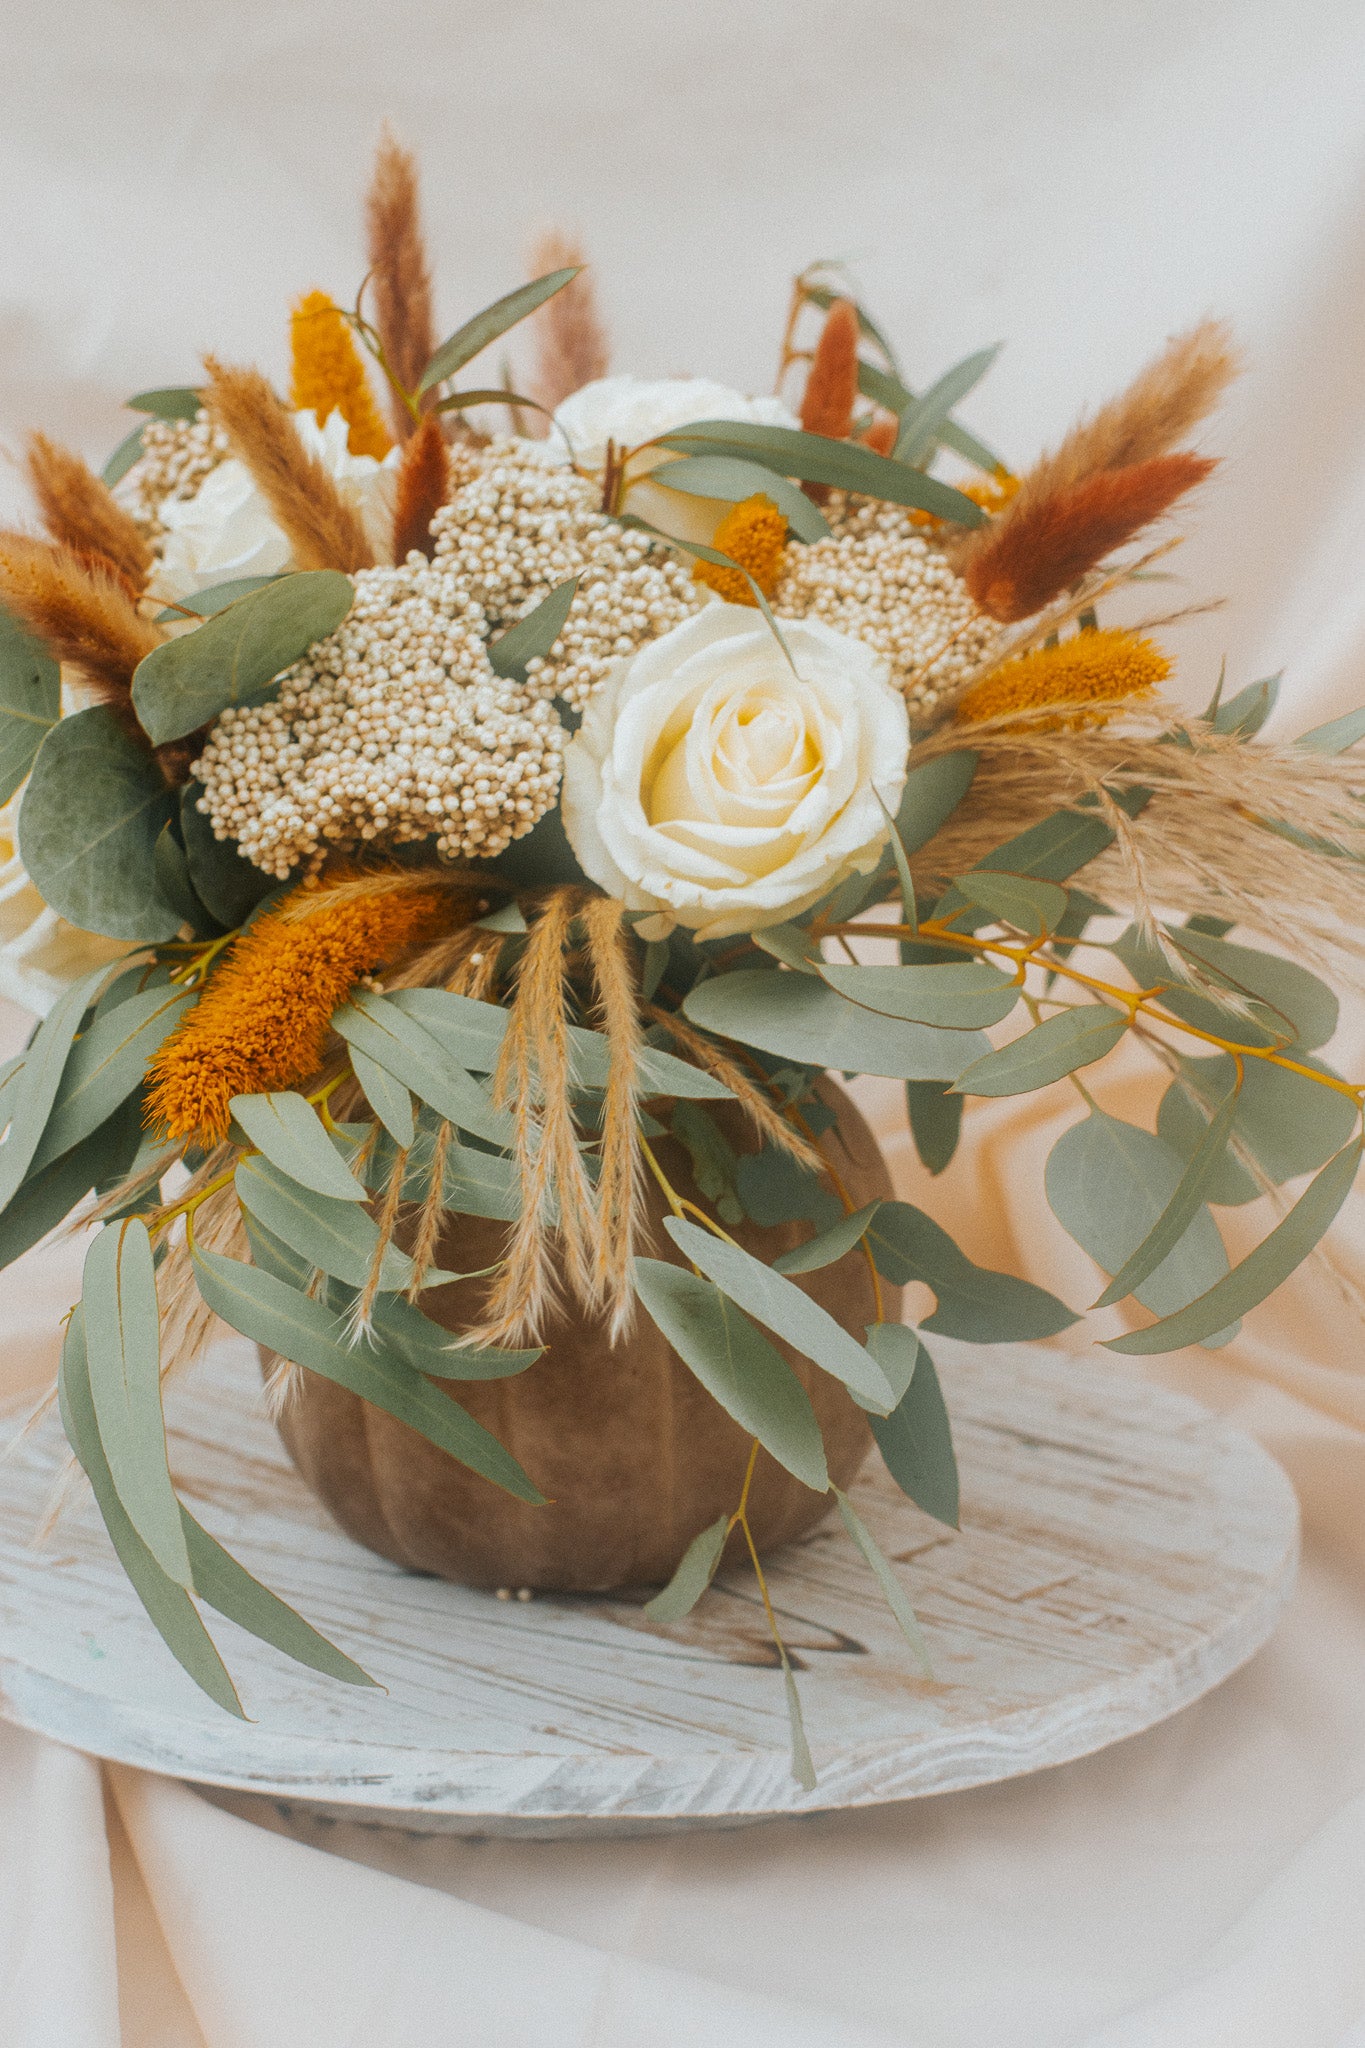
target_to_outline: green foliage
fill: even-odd
[[[1244,1147],[1274,1185],[1317,1169],[1349,1139],[1358,1114],[1350,1098],[1314,1079],[1264,1060],[1249,1058],[1243,1061],[1243,1076],[1231,1133],[1232,1142]],[[1219,1104],[1236,1084],[1236,1066],[1230,1055],[1181,1059],[1181,1077],[1207,1106]],[[1202,1131],[1204,1119],[1183,1100],[1170,1103],[1164,1107],[1171,1141],[1186,1158]],[[1307,1057],[1303,1064],[1328,1075],[1331,1069]],[[1229,1199],[1212,1193],[1210,1199]]]
[[[931,1174],[936,1176],[946,1170],[956,1152],[960,1135],[964,1098],[946,1083],[910,1081],[905,1084],[907,1110],[913,1139],[921,1162]]]
[[[521,1350],[461,1345],[449,1330],[434,1322],[401,1294],[380,1295],[372,1314],[373,1333],[382,1348],[402,1358],[412,1369],[439,1380],[474,1381],[502,1379],[516,1375],[529,1368],[543,1355],[543,1346]]]
[[[1118,1275],[1149,1239],[1176,1198],[1185,1174],[1185,1163],[1158,1136],[1097,1110],[1064,1132],[1052,1149],[1045,1172],[1045,1192],[1055,1215],[1069,1233],[1107,1274]],[[1184,1231],[1149,1274],[1132,1286],[1138,1300],[1157,1314],[1184,1307],[1227,1273],[1227,1255],[1208,1208],[1197,1206]],[[1209,1328],[1226,1341],[1221,1324]]]
[[[830,1227],[842,1217],[842,1208],[819,1174],[801,1165],[790,1153],[776,1146],[766,1145],[757,1152],[740,1156],[736,1172],[736,1189],[746,1216],[762,1227],[774,1227],[796,1221],[812,1221],[820,1231]]]
[[[861,1209],[843,1217],[802,1244],[776,1257],[772,1263],[774,1271],[787,1275],[822,1269],[842,1258],[859,1243],[881,1205],[879,1199]]]
[[[859,362],[859,390],[887,410],[901,416],[918,402],[914,394],[897,375],[890,375],[867,362]],[[1004,466],[989,446],[954,420],[945,419],[937,431],[939,441],[988,474],[998,474]]]
[[[768,497],[784,516],[794,538],[808,544],[830,536],[831,528],[811,498],[780,474],[761,463],[729,455],[682,456],[658,467],[652,474],[651,482],[706,499],[739,502],[758,494]]]
[[[1000,1097],[1032,1092],[1104,1057],[1119,1041],[1128,1027],[1128,1015],[1102,1003],[1087,1003],[1058,1013],[966,1068],[955,1085],[961,1094]]]
[[[660,437],[660,444],[694,456],[720,452],[751,460],[785,477],[826,484],[879,500],[919,509],[964,527],[977,527],[986,517],[971,498],[932,477],[857,444],[784,427],[716,420],[693,423]]]
[[[912,856],[933,838],[961,803],[971,785],[979,759],[977,752],[965,749],[936,757],[919,767],[912,763],[907,777],[896,821],[897,832],[907,855]]]
[[[208,819],[197,807],[203,792],[201,784],[191,781],[180,793],[180,829],[190,881],[199,899],[225,930],[235,930],[267,896],[281,885],[241,855],[230,840],[217,840]]]
[[[10,1203],[33,1167],[71,1055],[73,1043],[87,1007],[111,970],[103,966],[66,990],[37,1029],[6,1087],[8,1130],[0,1149],[0,1212]]]
[[[1297,747],[1331,756],[1346,750],[1365,737],[1365,707],[1361,707],[1331,720],[1300,735],[1294,743]]]
[[[133,993],[115,1007],[101,1011],[71,1047],[62,1072],[60,1084],[28,1172],[33,1175],[96,1131],[141,1085],[149,1061],[179,1023],[194,997],[192,991],[162,984]]]
[[[555,270],[509,293],[472,317],[440,346],[425,369],[418,386],[419,395],[450,379],[481,351],[535,311],[577,276],[582,265]]]
[[[744,1212],[736,1191],[737,1155],[713,1117],[705,1109],[690,1101],[680,1101],[675,1104],[670,1126],[671,1133],[686,1149],[697,1186],[704,1199],[711,1203],[723,1222],[735,1224],[742,1220]]]
[[[269,1163],[304,1188],[344,1202],[363,1202],[366,1190],[340,1158],[314,1108],[295,1091],[235,1096],[230,1099],[231,1113],[248,1138]]]
[[[122,479],[140,458],[143,452],[145,423],[134,428],[121,440],[104,465],[100,473],[102,482],[111,489]]]
[[[525,682],[531,660],[546,658],[550,654],[569,615],[581,578],[576,576],[558,585],[542,600],[488,646],[488,659],[495,673],[502,677]]]
[[[944,373],[920,399],[912,400],[899,413],[899,432],[894,451],[895,459],[908,464],[917,464],[932,456],[943,435],[944,426],[954,408],[988,372],[999,353],[1000,343],[971,354]]]
[[[235,1182],[241,1204],[277,1237],[319,1271],[358,1287],[365,1285],[378,1247],[378,1227],[363,1206],[316,1193],[301,1185],[261,1156],[245,1159],[236,1169]],[[380,1274],[381,1291],[396,1291],[409,1285],[412,1275],[411,1260],[391,1242],[384,1250]]]
[[[895,1404],[895,1396],[885,1374],[866,1350],[809,1295],[735,1243],[719,1239],[697,1225],[678,1217],[664,1218],[664,1228],[692,1263],[747,1313],[843,1383],[861,1404],[884,1414]]]
[[[839,1512],[849,1535],[871,1569],[900,1629],[926,1676],[933,1676],[928,1650],[909,1599],[891,1565],[856,1512],[848,1496],[835,1486],[834,1492]]]
[[[925,1329],[969,1342],[990,1343],[1045,1338],[1073,1324],[1078,1318],[1054,1295],[1028,1281],[974,1265],[939,1224],[910,1203],[885,1201],[868,1229],[867,1239],[879,1271],[897,1286],[918,1280],[931,1288],[937,1299],[935,1313],[923,1323]]]
[[[638,1257],[633,1266],[633,1286],[644,1308],[678,1356],[731,1417],[797,1479],[820,1494],[828,1490],[829,1479],[819,1425],[807,1394],[782,1356],[713,1282],[675,1264]]]
[[[820,973],[826,984],[852,1003],[877,1014],[960,1031],[974,1030],[1001,1022],[1015,1008],[1021,991],[1013,978],[985,961],[970,960],[924,966],[845,966],[821,963]]]
[[[19,844],[23,864],[48,905],[77,926],[115,938],[144,942],[174,938],[182,922],[179,912],[161,896],[156,878],[156,838],[172,813],[173,797],[152,757],[122,730],[112,711],[96,705],[59,720],[45,735],[35,760],[20,811]]]
[[[510,1113],[495,1107],[487,1091],[411,1013],[410,1009],[372,991],[356,990],[349,1002],[335,1013],[331,1024],[347,1043],[368,1056],[442,1116],[471,1135],[500,1146],[510,1145],[515,1131]]]
[[[346,1683],[373,1688],[378,1683],[237,1562],[182,1506],[180,1510],[196,1593],[221,1614],[306,1667]]]
[[[349,578],[333,570],[294,573],[273,581],[217,612],[195,631],[164,641],[140,662],[132,682],[133,703],[141,724],[155,745],[181,738],[219,716],[226,707],[262,701],[282,672],[340,624],[350,610],[355,590]]]
[[[30,770],[43,738],[60,717],[60,666],[39,642],[30,637],[8,612],[0,608],[0,804],[7,803]]]
[[[776,975],[760,970],[741,970],[697,984],[684,1001],[684,1013],[697,1027],[806,1065],[911,1080],[954,1081],[965,1068],[990,1049],[982,1033],[942,1029],[886,1017],[858,1007],[822,981],[795,974]]]
[[[729,1518],[724,1513],[690,1542],[667,1586],[644,1605],[643,1612],[648,1619],[659,1624],[675,1623],[687,1616],[710,1585],[723,1553],[729,1529]]]
[[[39,1170],[31,1168],[21,1187],[22,1200],[12,1201],[0,1216],[0,1269],[12,1263],[69,1215],[79,1202],[95,1188],[118,1180],[131,1166],[139,1150],[141,1110],[135,1097],[118,1108],[95,1132]]]
[[[203,938],[218,935],[220,927],[197,896],[190,878],[185,854],[178,835],[175,810],[158,835],[154,848],[154,870],[158,889],[163,900],[176,911],[181,921],[196,938]]]
[[[280,580],[279,574],[231,579],[198,592],[188,594],[157,614],[157,623],[170,623],[181,620],[187,612],[202,619],[213,616],[241,598]]]
[[[909,1387],[924,1349],[916,1330],[901,1322],[878,1322],[866,1327],[867,1346],[881,1366],[894,1392],[896,1405],[900,1403]]]
[[[1064,917],[1067,907],[1067,892],[1055,883],[1041,878],[980,867],[956,879],[956,887],[968,901],[987,911],[992,919],[1035,937],[1054,931]]]
[[[1189,1159],[1168,1204],[1136,1250],[1130,1256],[1094,1305],[1099,1308],[1119,1302],[1152,1275],[1179,1243],[1204,1206],[1221,1160],[1225,1157],[1228,1137],[1237,1106],[1237,1091],[1233,1089],[1222,1104]]]
[[[371,1108],[400,1149],[409,1150],[414,1144],[415,1126],[412,1097],[407,1087],[353,1044],[350,1049],[352,1070]]]
[[[1248,686],[1231,699],[1211,707],[1210,719],[1215,732],[1245,740],[1255,737],[1275,707],[1282,675],[1278,674]]]
[[[890,1416],[870,1418],[873,1433],[885,1465],[899,1488],[925,1512],[951,1528],[959,1527],[959,1481],[948,1413],[932,1358],[922,1343],[907,1389]]]
[[[164,387],[140,392],[126,401],[127,409],[145,413],[162,420],[192,422],[203,408],[200,391],[191,387]]]

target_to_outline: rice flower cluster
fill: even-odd
[[[155,547],[167,533],[161,510],[168,503],[193,497],[208,476],[231,454],[228,438],[204,410],[192,421],[150,418],[143,429],[142,453],[116,486],[115,495]]]
[[[978,722],[1057,704],[1084,706],[1083,723],[1097,724],[1113,714],[1125,700],[1148,698],[1171,673],[1170,659],[1151,641],[1118,629],[1082,631],[1054,645],[1033,650],[1003,664],[964,693],[954,710],[958,722]]]
[[[932,539],[903,508],[855,499],[838,507],[832,537],[804,546],[789,546],[772,600],[778,617],[816,618],[872,647],[887,660],[892,681],[905,693],[912,717],[928,713],[939,698],[975,672],[999,640],[999,625],[981,612]]]
[[[606,676],[614,659],[634,652],[696,611],[705,600],[686,566],[651,536],[620,526],[602,515],[597,482],[580,476],[539,443],[507,440],[492,442],[478,471],[433,519],[434,567],[454,576],[471,599],[483,607],[492,633],[512,623],[572,576],[581,578],[571,614],[549,657],[530,665],[530,680],[540,693],[581,708]]]
[[[212,1146],[228,1138],[233,1095],[289,1089],[315,1076],[322,1061],[332,1013],[364,976],[406,949],[436,936],[450,917],[450,900],[441,889],[394,891],[357,895],[307,914],[308,885],[244,930],[210,978],[203,994],[155,1056],[148,1071],[147,1120],[172,1138]]]
[[[232,839],[258,867],[281,877],[326,851],[340,851],[377,840],[402,842],[434,837],[438,851],[450,857],[491,857],[528,831],[558,796],[564,732],[542,688],[497,677],[486,656],[486,614],[448,567],[413,554],[404,566],[357,571],[355,603],[343,624],[284,674],[276,700],[259,706],[228,708],[216,723],[194,771],[205,788],[199,805],[219,839]]]

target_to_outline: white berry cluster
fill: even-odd
[[[218,839],[232,839],[254,864],[281,878],[322,853],[377,840],[396,842],[432,838],[446,857],[491,857],[525,834],[557,798],[564,731],[538,684],[524,685],[497,677],[486,655],[487,616],[457,575],[414,554],[404,566],[358,571],[354,606],[344,623],[283,675],[277,699],[260,707],[227,709],[216,723],[194,771],[205,787],[200,804]]]
[[[904,509],[866,500],[834,501],[829,508],[834,535],[806,546],[788,546],[773,604],[778,616],[815,617],[877,649],[889,662],[892,680],[905,692],[912,715],[927,713],[941,694],[975,672],[998,638],[1000,627],[978,608],[933,541]]]
[[[530,665],[530,681],[539,691],[581,708],[606,675],[611,662],[663,633],[700,608],[705,598],[686,564],[651,536],[616,525],[600,513],[600,485],[566,468],[538,443],[500,440],[488,448],[480,473],[460,488],[433,522],[437,565],[451,573],[485,611],[494,636],[572,576],[582,578],[570,615],[549,656]]]
[[[143,430],[141,455],[116,486],[115,494],[155,546],[167,531],[160,510],[168,502],[192,497],[206,478],[231,453],[227,435],[213,423],[203,409],[193,421],[149,419]]]

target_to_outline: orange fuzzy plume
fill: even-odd
[[[1026,507],[1018,500],[978,544],[974,542],[957,568],[978,606],[1004,623],[1027,619],[1168,510],[1181,497],[1210,474],[1216,462],[1187,453],[1177,453],[1093,474]]]
[[[831,305],[814,352],[801,405],[801,425],[806,431],[838,439],[846,439],[851,427],[858,389],[858,349],[860,329],[856,309],[851,301],[839,298]]]
[[[329,294],[316,289],[300,299],[291,316],[291,398],[295,410],[311,409],[320,427],[334,410],[339,410],[348,423],[348,450],[353,455],[369,455],[381,461],[394,445],[377,408],[366,372],[349,327]]]
[[[757,606],[753,591],[742,570],[747,570],[765,596],[771,596],[777,584],[786,542],[787,522],[770,498],[759,493],[735,505],[720,521],[710,543],[741,566],[727,569],[698,558],[694,565],[694,577],[732,603]]]
[[[395,891],[342,899],[305,917],[298,914],[314,885],[306,885],[240,935],[179,1028],[162,1047],[150,1066],[147,1121],[173,1139],[212,1145],[227,1139],[233,1095],[291,1089],[315,1074],[321,1064],[332,1014],[364,975],[411,946],[437,936],[450,918],[449,898],[441,891]]]
[[[967,691],[956,706],[955,716],[959,723],[977,723],[1017,712],[1031,712],[1052,704],[1085,706],[1085,724],[1100,723],[1126,700],[1146,698],[1171,674],[1170,660],[1152,641],[1117,630],[1084,631],[1056,645],[1032,651],[1008,662]]]

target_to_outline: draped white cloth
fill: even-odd
[[[816,255],[849,254],[918,381],[997,336],[1010,344],[968,416],[1018,462],[1124,379],[1166,334],[1210,309],[1233,317],[1251,367],[1207,446],[1228,453],[1181,563],[1192,593],[1227,595],[1229,607],[1171,634],[1189,700],[1207,696],[1225,651],[1232,686],[1285,666],[1280,730],[1315,724],[1365,695],[1365,377],[1359,368],[1365,313],[1365,15],[1349,0],[1031,0],[946,9],[927,0],[678,0],[670,9],[530,0],[474,5],[72,0],[60,11],[7,8],[0,85],[0,435],[10,448],[36,423],[100,454],[126,429],[126,392],[191,379],[201,347],[281,368],[286,303],[316,281],[344,297],[360,272],[355,199],[381,115],[421,149],[448,324],[515,283],[528,234],[548,219],[580,225],[596,258],[623,368],[693,371],[765,387],[791,272]],[[1218,1693],[1142,1739],[1032,1780],[883,1811],[655,1842],[479,1845],[344,1827],[292,1839],[264,1804],[224,1810],[181,1785],[98,1764],[0,1725],[0,2043],[12,2048],[427,2048],[1206,2048],[1365,2048],[1365,1436],[1360,1320],[1319,1268],[1253,1315],[1236,1345],[1155,1368],[1261,1433],[1301,1489],[1307,1549],[1300,1590],[1273,1644]],[[1050,1221],[1039,1194],[1042,1160],[1071,1105],[1050,1097],[978,1111],[950,1175],[930,1185],[909,1155],[890,1085],[867,1085],[907,1194],[933,1208],[976,1256],[1092,1299],[1095,1273]],[[54,1367],[57,1319],[77,1288],[72,1247],[41,1249],[3,1278],[0,1390],[38,1385]],[[1103,1083],[1106,1107],[1150,1113],[1152,1085],[1126,1066]],[[1333,1239],[1344,1270],[1362,1246],[1358,1208]],[[1365,1035],[1353,1025],[1334,1054],[1359,1073]]]

